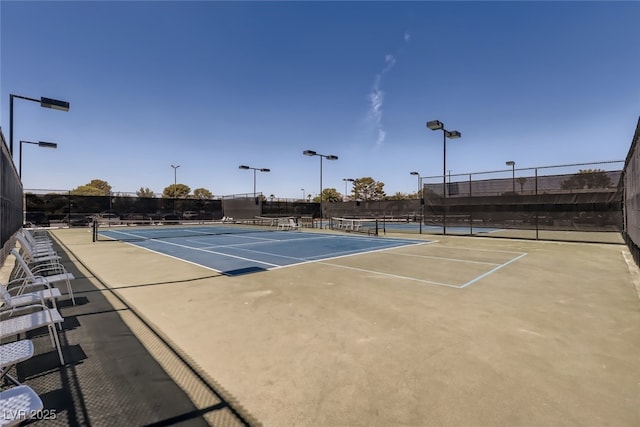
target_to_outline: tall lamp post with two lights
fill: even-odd
[[[447,209],[446,200],[447,196],[446,187],[446,142],[447,138],[452,139],[456,139],[461,137],[461,133],[457,130],[451,131],[446,130],[443,123],[437,120],[427,122],[426,127],[434,131],[437,130],[443,130],[443,198],[443,234],[446,234],[446,217]]]
[[[174,170],[174,198],[178,197],[177,196],[176,194],[177,190],[177,169],[181,166],[179,165],[174,165],[172,164],[171,166]]]
[[[179,165],[175,165],[171,164],[171,166],[174,170],[174,178],[173,199],[173,207],[174,215],[177,211],[176,207],[177,191],[177,169],[181,166]]]
[[[255,199],[256,195],[256,173],[257,171],[264,172],[270,172],[270,168],[255,168],[245,165],[241,165],[240,164],[239,169],[248,170],[253,170],[253,196]]]
[[[339,156],[331,155],[324,155],[312,150],[305,150],[302,155],[311,156],[320,156],[320,194],[319,192],[320,198],[320,209],[321,221],[324,216],[323,207],[323,199],[322,176],[322,161],[324,157],[328,160],[337,160]]]

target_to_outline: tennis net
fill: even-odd
[[[293,229],[283,223],[264,218],[254,218],[252,219],[237,220],[222,222],[211,222],[202,224],[173,222],[158,223],[151,221],[137,221],[133,223],[123,223],[116,225],[94,221],[92,228],[93,241],[141,241],[145,240],[182,238],[189,237],[260,233],[266,232],[287,231]]]
[[[369,235],[378,235],[380,225],[379,220],[375,218],[371,219],[362,219],[350,218],[332,217],[329,226],[332,230],[335,230],[350,232],[361,233]]]

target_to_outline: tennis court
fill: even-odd
[[[408,240],[401,234],[375,237],[333,232],[327,230],[244,233],[168,238],[159,231],[153,236],[125,227],[110,230],[134,234],[129,242],[91,242],[88,230],[58,230],[54,232],[73,257],[77,257],[96,279],[113,291],[189,361],[244,414],[264,425],[351,425],[356,426],[425,425],[554,425],[563,420],[568,425],[593,425],[593,420],[606,420],[609,425],[637,425],[638,353],[640,349],[638,295],[625,258],[626,246],[424,235]],[[213,267],[204,263],[198,256],[217,260]],[[215,420],[216,409],[203,413]],[[249,266],[239,261],[239,255],[250,260]]]
[[[117,240],[122,240],[145,249],[184,260],[209,268],[226,275],[235,275],[262,271],[309,262],[383,250],[410,245],[424,244],[429,242],[407,239],[381,239],[373,237],[336,235],[294,231],[278,231],[274,227],[266,228],[238,227],[230,225],[208,225],[206,226],[182,226],[133,229],[129,227],[99,231],[102,237]]]
[[[218,224],[219,225],[124,228],[113,228],[99,232],[101,238],[120,240],[144,249],[199,265],[229,276],[253,273],[313,262],[321,262],[345,269],[359,270],[365,273],[400,278],[427,284],[459,288],[466,288],[527,255],[523,252],[494,249],[456,248],[444,248],[440,246],[424,247],[438,242],[434,240],[426,240],[394,238],[314,232],[278,231],[274,228],[260,228]],[[385,250],[373,268],[370,260],[355,255],[373,254]],[[342,261],[343,256],[350,258]]]

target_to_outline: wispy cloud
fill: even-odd
[[[369,116],[372,121],[375,128],[376,140],[376,146],[380,146],[384,143],[386,136],[382,121],[383,106],[385,93],[382,89],[382,82],[383,78],[395,65],[397,61],[396,56],[398,55],[386,54],[384,58],[384,66],[380,72],[376,74],[372,88],[368,95],[369,105]],[[410,39],[410,34],[406,31],[404,34],[404,42],[408,43]]]

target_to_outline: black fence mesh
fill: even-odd
[[[287,216],[305,217],[320,218],[320,203],[297,201],[275,200],[273,201],[264,201],[262,205],[262,211],[261,215],[266,216],[278,217]]]
[[[623,193],[624,211],[624,238],[637,264],[640,265],[640,119],[639,119],[632,142],[631,147],[626,159],[620,189]]]
[[[35,225],[49,225],[55,222],[66,224],[72,226],[87,226],[95,218],[111,218],[113,222],[161,220],[220,220],[223,216],[222,200],[195,199],[148,198],[123,195],[103,196],[86,196],[70,194],[52,193],[42,194],[26,193],[25,198],[28,221]]]
[[[560,240],[599,241],[610,243],[623,243],[621,233],[623,226],[622,195],[620,184],[622,161],[605,162],[522,169],[516,169],[446,176],[422,177],[424,199],[365,201],[327,204],[326,208],[329,216],[345,218],[383,218],[386,230],[407,233],[451,233],[461,235],[479,235],[493,237],[539,238]]]
[[[1,149],[0,162],[0,246],[2,250],[0,253],[0,265],[3,264],[11,245],[9,243],[14,233],[22,226],[23,220],[23,210],[22,185],[14,164],[13,160],[7,147],[5,137],[0,129]]]
[[[325,218],[382,219],[383,232],[452,234],[560,240],[593,241],[623,244],[623,235],[637,244],[640,239],[638,228],[638,166],[638,149],[626,161],[627,172],[621,180],[623,161],[604,162],[520,169],[513,168],[505,170],[447,176],[421,177],[424,199],[324,202]],[[80,196],[67,193],[26,194],[27,218],[38,225],[37,220],[86,226],[97,217],[114,222],[161,220],[219,220],[225,217],[240,220],[262,217],[296,217],[307,226],[314,226],[314,219],[321,218],[320,204],[295,200],[268,200],[262,196],[240,195],[208,200],[195,199],[143,198],[134,195]]]

